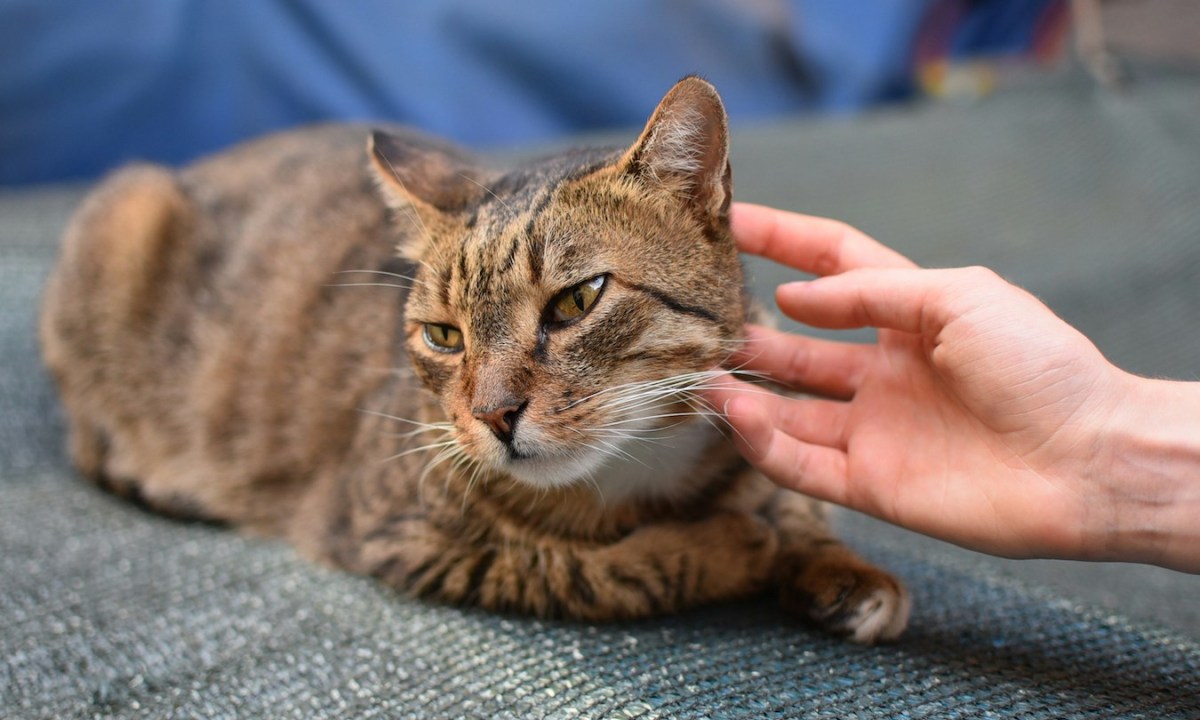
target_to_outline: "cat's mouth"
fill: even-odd
[[[527,422],[517,427],[510,437],[502,439],[490,434],[479,433],[466,443],[469,454],[474,455],[477,461],[495,471],[506,474],[532,487],[546,489],[561,487],[591,480],[613,452],[619,452],[615,443],[607,443],[607,452],[581,432],[577,441],[556,437],[552,431],[537,427],[535,423]]]
[[[653,430],[659,423],[651,417],[638,424],[647,432],[625,434],[621,439],[595,437],[581,430],[578,438],[566,443],[529,424],[517,431],[511,441],[490,443],[479,459],[486,465],[531,487],[546,490],[584,484],[593,487],[605,502],[615,502],[630,497],[674,497],[679,495],[681,479],[692,475],[694,465],[719,433],[712,425],[691,417],[673,418],[666,429]]]

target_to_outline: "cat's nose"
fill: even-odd
[[[482,408],[474,408],[472,412],[473,416],[488,425],[496,437],[507,445],[511,444],[517,421],[528,403],[524,401],[507,400],[492,407]]]

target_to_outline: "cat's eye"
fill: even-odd
[[[583,317],[593,306],[603,290],[606,280],[606,275],[599,275],[565,290],[553,299],[548,309],[548,317],[551,322],[562,324],[568,323]]]
[[[427,345],[438,352],[449,353],[460,352],[463,348],[463,337],[461,331],[453,326],[435,323],[425,323],[423,329],[424,339]]]

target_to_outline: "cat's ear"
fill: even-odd
[[[432,140],[424,139],[416,140],[374,130],[368,139],[367,150],[371,173],[385,202],[396,211],[398,217],[409,219],[417,225],[414,241],[402,248],[406,256],[418,260],[429,229],[438,225],[445,216],[461,211],[478,198],[482,186],[472,178],[478,172],[477,168],[450,150],[437,147]]]
[[[693,208],[704,216],[726,217],[732,197],[728,124],[724,106],[715,88],[700,77],[690,76],[677,83],[664,97],[650,118],[639,138],[622,159],[626,170],[648,183],[665,189],[685,199]]]

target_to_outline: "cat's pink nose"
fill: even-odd
[[[475,408],[472,412],[474,417],[488,425],[496,437],[506,444],[511,443],[517,420],[527,404],[526,402],[507,401],[495,407],[487,408]]]

